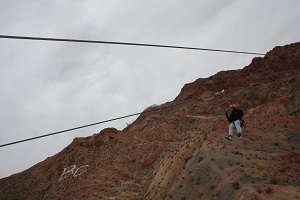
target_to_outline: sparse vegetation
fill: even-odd
[[[273,188],[272,187],[268,187],[265,191],[268,195],[269,194],[273,193]]]
[[[297,148],[295,146],[292,146],[291,150],[293,151]]]
[[[204,158],[203,157],[199,157],[198,162],[201,162]]]
[[[276,184],[274,185],[278,184],[278,180],[274,178],[273,177],[270,181],[270,184]]]
[[[232,184],[233,188],[237,190],[240,189],[240,185],[239,182],[233,182]]]
[[[286,168],[282,168],[282,170],[281,168],[279,172],[281,173],[285,173],[286,172]]]
[[[260,190],[262,189],[258,187],[257,189],[256,187],[256,189],[259,194],[263,191]]]

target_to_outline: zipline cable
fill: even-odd
[[[3,147],[16,144],[33,140],[41,138],[59,134],[75,130],[80,129],[105,123],[122,119],[130,117],[144,113],[152,112],[163,109],[180,105],[196,101],[198,101],[200,98],[195,99],[188,101],[183,102],[165,106],[161,107],[162,108],[149,109],[142,112],[137,113],[124,116],[111,119],[103,121],[90,124],[77,127],[64,130],[47,134],[30,138],[25,139],[17,141],[4,144],[0,145],[0,147]]]
[[[261,53],[247,52],[241,51],[225,50],[217,49],[201,48],[193,47],[177,46],[167,45],[151,44],[139,43],[119,42],[106,41],[90,40],[71,39],[55,38],[38,37],[20,36],[4,35],[0,35],[0,38],[7,39],[31,40],[46,41],[66,42],[83,43],[105,44],[116,45],[138,46],[154,47],[165,48],[185,49],[188,50],[195,50],[210,51],[228,53],[250,54],[255,55],[266,55]]]

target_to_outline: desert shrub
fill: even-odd
[[[285,173],[286,172],[286,168],[282,168],[282,170],[281,168],[279,172],[281,173]]]
[[[292,146],[291,150],[293,151],[297,148],[295,146]]]
[[[240,189],[240,185],[239,182],[233,182],[232,184],[233,188],[237,190]]]
[[[276,184],[274,185],[278,184],[278,180],[274,178],[273,177],[270,181],[270,184]]]
[[[260,195],[261,191],[262,193],[261,188],[257,188],[257,191]]]
[[[201,162],[204,158],[203,157],[199,157],[198,162]]]
[[[273,188],[269,187],[264,191],[269,194],[273,193]]]

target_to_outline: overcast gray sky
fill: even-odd
[[[159,104],[171,101],[178,95],[183,85],[199,78],[204,78],[223,70],[240,69],[248,65],[255,56],[251,55],[172,49],[94,44],[33,41],[0,39],[0,144],[3,144],[117,117],[139,112],[153,104]],[[298,0],[253,0],[249,1],[235,0],[126,0],[88,0],[84,1],[64,0],[0,0],[0,35],[13,35],[62,38],[143,43],[185,46],[265,53],[277,46],[299,42],[300,30],[299,22],[300,16],[300,4]],[[76,137],[86,137],[98,132],[106,127],[115,127],[120,130],[137,118],[134,117],[112,122],[58,135],[0,148],[0,178],[22,171],[62,150]]]

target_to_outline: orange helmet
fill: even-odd
[[[237,108],[236,104],[232,104],[231,103],[230,108]]]

